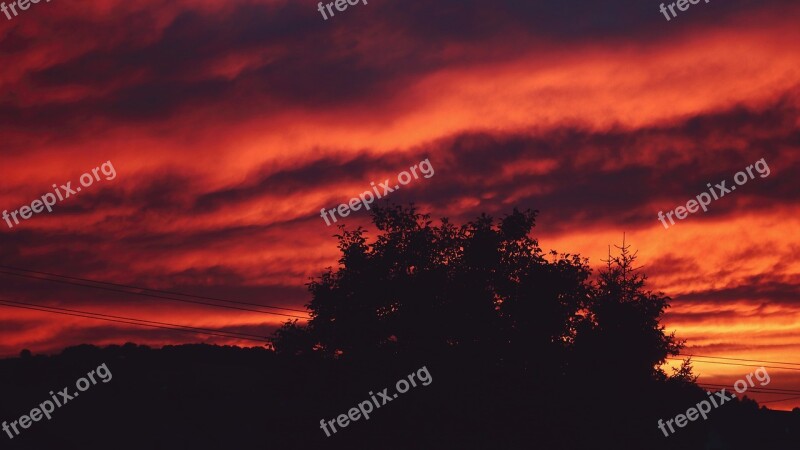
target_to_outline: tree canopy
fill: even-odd
[[[618,256],[609,256],[606,267],[594,278],[587,258],[551,251],[545,253],[532,235],[538,211],[513,211],[498,221],[484,214],[460,226],[444,218],[437,225],[413,206],[384,206],[376,207],[371,214],[378,236],[369,243],[366,229],[341,227],[336,237],[341,254],[338,268],[330,268],[307,285],[313,297],[308,307],[312,318],[305,326],[290,321],[275,333],[274,344],[278,353],[350,360],[388,357],[424,357],[447,353],[463,355],[526,376],[542,376],[544,367],[551,376],[578,376],[588,370],[610,376],[624,371],[627,379],[652,380],[666,378],[660,366],[668,356],[678,354],[682,344],[658,322],[669,304],[668,296],[645,290],[646,277],[633,265],[636,257],[623,242]]]

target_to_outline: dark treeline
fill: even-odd
[[[515,211],[498,221],[486,216],[458,227],[445,220],[437,225],[411,207],[381,207],[372,213],[378,236],[369,243],[365,229],[341,230],[337,238],[342,255],[338,265],[309,283],[311,320],[307,326],[289,322],[276,333],[273,350],[197,345],[171,346],[156,350],[129,344],[101,349],[90,346],[73,347],[56,356],[30,356],[0,361],[0,381],[3,387],[0,420],[13,421],[49,397],[48,393],[70,385],[103,362],[114,376],[53,413],[53,420],[35,423],[12,440],[0,434],[6,448],[225,449],[289,448],[306,449],[686,449],[795,448],[800,440],[800,414],[767,411],[748,399],[733,401],[711,412],[708,420],[692,422],[667,439],[657,427],[657,420],[672,418],[705,398],[687,362],[678,373],[666,373],[659,368],[668,356],[677,355],[684,344],[659,324],[670,298],[646,290],[644,275],[635,267],[635,257],[624,243],[596,277],[581,256],[542,251],[532,234],[536,213]],[[425,366],[433,379],[429,386],[418,386],[371,413],[329,437],[320,429],[320,419],[332,420],[385,388],[394,393],[396,381]]]

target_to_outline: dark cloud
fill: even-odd
[[[797,130],[793,124],[800,116],[797,109],[781,102],[759,110],[737,107],[732,111],[702,114],[668,126],[643,128],[630,130],[588,131],[574,128],[558,129],[538,135],[509,135],[463,134],[438,144],[432,162],[444,153],[452,164],[446,167],[439,164],[436,177],[437,188],[422,191],[423,198],[442,206],[459,197],[481,198],[487,190],[497,192],[500,199],[515,194],[520,186],[542,186],[544,192],[521,198],[515,205],[542,210],[542,219],[554,221],[550,225],[571,227],[613,223],[627,227],[657,226],[656,214],[659,208],[667,211],[686,202],[707,189],[706,184],[726,180],[731,186],[734,174],[764,157],[772,172],[765,179],[757,176],[736,192],[712,203],[707,213],[692,215],[693,220],[736,214],[744,203],[748,205],[748,211],[765,210],[797,200],[796,193],[800,187],[796,178],[784,175],[799,170],[800,161],[788,157],[777,148],[796,146]],[[554,158],[558,163],[555,169],[544,174],[523,174],[508,178],[497,177],[504,167],[536,162]],[[752,144],[741,148],[707,148],[708,142],[716,134]],[[640,154],[659,155],[659,165],[635,163]],[[493,199],[481,203],[480,209],[498,210],[497,201]],[[674,153],[662,143],[681,142],[680,152]],[[655,199],[660,206],[652,206]]]
[[[729,309],[724,307],[708,312],[668,312],[665,316],[665,320],[675,323],[679,323],[683,325],[690,324],[707,324],[711,320],[719,322],[726,321],[733,323],[739,320],[756,317],[760,320],[779,320],[787,314],[783,311],[766,312],[767,304],[762,304],[747,311],[734,309]]]
[[[13,319],[15,320],[0,320],[0,328],[3,332],[12,333],[18,333],[34,329],[42,324],[38,321],[26,320]],[[0,305],[0,310],[7,311],[9,306]],[[2,299],[1,295],[0,299]]]
[[[30,89],[81,86],[109,90],[100,97],[28,106],[12,100],[0,101],[0,122],[9,127],[71,126],[94,118],[158,121],[189,108],[226,108],[226,121],[258,111],[264,114],[281,105],[325,106],[386,100],[400,94],[409,82],[441,68],[491,63],[517,57],[546,43],[551,46],[630,39],[631,35],[641,40],[672,39],[687,26],[700,27],[704,21],[722,22],[726,17],[750,9],[779,8],[788,2],[712,2],[683,13],[680,21],[665,22],[656,5],[629,0],[598,3],[587,1],[557,2],[504,0],[497,2],[443,0],[439,2],[391,2],[370,4],[323,22],[312,2],[288,2],[281,4],[238,3],[216,11],[184,10],[175,15],[154,41],[149,33],[162,21],[158,8],[136,10],[94,23],[85,18],[65,17],[53,25],[58,29],[92,30],[92,36],[80,31],[78,42],[102,40],[104,44],[60,62],[41,64],[25,76],[22,83]],[[256,54],[265,57],[233,78],[223,77],[209,69],[229,57]],[[42,42],[31,43],[29,38],[13,30],[0,40],[0,54],[8,58]],[[227,108],[224,101],[236,99],[237,108]],[[359,14],[357,27],[353,14]]]
[[[682,275],[687,274],[700,273],[700,267],[697,261],[691,258],[677,256],[672,253],[655,257],[652,261],[644,268],[649,277],[666,277],[672,275]]]
[[[21,249],[45,241],[61,251],[61,259],[86,270],[101,268],[104,257],[86,250],[96,244],[123,245],[145,254],[192,250],[200,241],[210,245],[318,220],[316,211],[289,217],[273,217],[267,225],[233,225],[194,231],[139,233],[121,236],[126,229],[159,217],[177,218],[217,212],[223,207],[235,208],[250,203],[293,194],[325,192],[332,206],[359,194],[330,188],[342,183],[363,184],[364,191],[383,174],[395,174],[429,156],[437,175],[391,196],[393,202],[412,200],[429,204],[442,211],[462,198],[485,199],[468,214],[472,217],[478,210],[500,215],[511,209],[500,202],[516,195],[520,186],[539,186],[543,192],[520,197],[512,206],[541,210],[540,222],[552,230],[607,225],[629,228],[660,227],[655,215],[659,209],[669,210],[705,191],[706,183],[732,179],[733,174],[764,156],[772,171],[768,178],[757,177],[738,191],[712,203],[709,212],[690,216],[696,221],[738,214],[744,204],[749,211],[767,210],[796,201],[798,178],[785,175],[798,172],[798,161],[775,149],[793,146],[798,133],[792,124],[800,117],[796,109],[780,102],[758,111],[743,108],[695,116],[669,126],[624,130],[592,131],[569,127],[534,133],[463,133],[407,151],[381,156],[361,153],[347,159],[324,157],[286,168],[263,167],[253,171],[242,184],[205,191],[201,179],[175,168],[138,179],[124,190],[110,182],[102,189],[82,191],[80,201],[58,206],[59,214],[78,215],[100,210],[110,211],[99,227],[110,234],[99,238],[96,231],[43,233],[22,228],[0,236],[8,255],[19,255]],[[555,160],[554,168],[543,173],[502,176],[504,169],[546,160]],[[722,134],[742,142],[769,141],[769,146],[758,142],[738,148],[705,148],[708,138]],[[644,151],[656,156],[659,165],[646,165],[635,162]],[[694,142],[674,155],[663,142]],[[125,205],[127,213],[113,212],[116,205]],[[485,198],[486,191],[495,193],[495,198]]]
[[[679,295],[675,297],[675,302],[689,302],[698,301],[722,303],[728,303],[734,301],[761,301],[775,303],[782,303],[795,305],[800,304],[800,283],[786,283],[773,281],[767,284],[749,284],[717,289],[712,289],[696,292],[691,292]]]

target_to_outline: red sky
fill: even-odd
[[[436,171],[432,178],[416,180],[389,198],[399,203],[412,201],[433,216],[465,221],[485,212],[499,216],[516,207],[541,210],[535,233],[543,248],[583,254],[598,268],[609,246],[625,238],[638,252],[651,286],[674,298],[664,325],[687,342],[687,353],[800,363],[800,226],[798,196],[800,77],[800,7],[787,1],[701,2],[668,23],[649,1],[581,2],[569,7],[552,2],[372,1],[324,21],[311,1],[173,1],[55,2],[37,4],[9,22],[0,14],[0,209],[13,211],[61,185],[110,160],[117,173],[12,229],[0,222],[0,264],[115,282],[298,308],[309,300],[303,283],[337,261],[333,227],[326,227],[318,210],[332,208],[427,157]],[[267,335],[286,318],[54,285],[0,274],[4,298],[116,315]],[[249,344],[222,338],[196,336],[0,307],[0,355],[16,355],[22,347],[45,353],[76,344],[211,342]],[[655,217],[697,196],[764,157],[771,175],[758,177],[667,230]],[[730,384],[756,368],[696,363],[702,382]],[[770,369],[772,388],[800,389],[800,372]],[[348,227],[368,223],[364,210],[347,217]],[[782,410],[800,405],[798,401],[770,404]]]

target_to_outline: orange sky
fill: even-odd
[[[337,261],[334,232],[319,216],[320,207],[330,209],[428,157],[436,176],[415,181],[389,198],[398,202],[414,202],[433,216],[465,220],[484,212],[500,216],[515,207],[541,210],[535,233],[543,248],[586,255],[596,267],[623,234],[638,252],[651,286],[674,298],[664,324],[698,354],[800,363],[800,286],[798,193],[800,69],[798,6],[783,1],[733,6],[715,1],[667,23],[654,5],[616,11],[602,22],[603,5],[590,4],[566,17],[553,6],[522,6],[502,1],[492,9],[469,1],[455,9],[422,3],[372,4],[323,22],[312,2],[108,1],[97,3],[52,2],[0,24],[0,209],[12,211],[60,185],[110,160],[117,173],[12,229],[0,222],[1,265],[296,308],[309,300],[303,283]],[[286,318],[132,297],[1,276],[3,297],[123,316],[266,335]],[[45,352],[80,343],[235,342],[1,307],[0,355],[14,355],[22,348]],[[655,216],[691,199],[763,157],[771,175],[756,178],[666,231]],[[756,368],[696,363],[702,382],[730,384]],[[800,389],[800,371],[770,369],[772,388]],[[348,227],[368,223],[363,210],[346,218]],[[770,405],[784,410],[800,404],[795,401]]]

